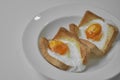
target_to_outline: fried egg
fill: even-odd
[[[84,70],[86,66],[83,64],[82,59],[82,58],[79,45],[73,40],[63,39],[59,39],[61,40],[55,40],[49,41],[49,43],[48,54],[60,61],[67,65],[68,65],[72,67],[67,71],[74,72],[80,72]]]
[[[91,42],[96,45],[99,49],[103,49],[104,46],[106,42],[108,34],[107,31],[108,33],[108,27],[107,23],[99,19],[94,19],[96,20],[93,20],[84,25],[79,28],[80,30],[80,32],[79,37],[83,39],[85,39]]]

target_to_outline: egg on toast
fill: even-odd
[[[86,47],[85,45],[84,45],[80,42],[78,37],[67,30],[65,28],[61,27],[56,34],[52,39],[47,39],[44,37],[40,37],[39,42],[39,47],[40,51],[43,56],[49,63],[62,70],[73,72],[80,72],[84,70],[86,66],[87,60],[87,53],[89,53],[89,52]]]
[[[111,49],[112,45],[115,40],[118,33],[118,31],[117,27],[111,24],[106,23],[105,21],[106,20],[101,17],[90,11],[86,11],[81,21],[80,20],[80,24],[78,26],[74,24],[70,24],[70,31],[79,37],[81,42],[88,46],[88,48],[90,48],[92,52],[99,56],[103,56],[103,55],[107,54],[107,52]]]

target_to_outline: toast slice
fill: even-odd
[[[92,42],[87,42],[80,39],[82,42],[88,46],[90,46],[88,47],[92,50],[90,51],[95,50],[92,52],[99,56],[103,56],[103,55],[107,54],[107,52],[111,49],[113,42],[114,42],[119,31],[118,31],[117,27],[111,24],[107,24],[108,30],[106,33],[107,33],[107,38],[105,42],[105,44],[100,44],[103,45],[102,49],[95,45],[94,42],[90,41]],[[88,24],[90,21],[95,20],[97,19],[102,21],[105,22],[105,20],[101,17],[90,11],[86,11],[81,21],[80,22],[80,23],[77,27],[75,24],[71,24],[70,27],[70,31],[78,36],[80,37],[78,38],[82,38],[80,35],[81,30],[80,30],[83,26],[84,28],[84,25]],[[91,45],[93,46],[95,47],[91,47]],[[87,40],[89,41],[88,38]]]
[[[49,42],[46,38],[42,37],[43,38],[40,38],[39,42],[39,46],[42,56],[51,64],[60,69],[65,70],[69,69],[71,67],[67,65],[53,57],[49,55],[48,51],[47,51],[49,43]]]
[[[80,24],[77,26],[80,27],[84,25],[90,21],[95,19],[99,19],[103,21],[105,20],[101,17],[92,12],[88,10],[87,10],[84,15],[81,21],[80,20]]]
[[[105,55],[109,50],[110,52],[110,48],[111,49],[114,42],[119,32],[117,27],[111,24],[107,24],[109,25],[108,38],[105,44],[104,45],[103,50],[102,50]]]
[[[78,37],[67,30],[65,28],[61,27],[55,36],[54,36],[52,40],[63,40],[63,39],[72,41],[76,43],[77,44],[77,48],[79,48],[80,52],[81,53],[77,53],[81,55],[82,56],[78,56],[81,57],[82,61],[82,64],[85,65],[86,65],[87,61],[87,52],[88,54],[89,50],[87,50],[86,46],[80,42]],[[64,62],[58,59],[53,56],[50,55],[48,51],[49,47],[49,41],[51,41],[43,37],[42,36],[39,40],[39,47],[40,51],[43,56],[49,63],[62,70],[70,70],[68,69],[72,68],[72,66],[64,63]],[[73,54],[72,52],[71,54]]]
[[[79,38],[80,42],[86,46],[86,47],[89,51],[88,57],[89,56],[92,54],[94,54],[98,56],[102,56],[103,54],[103,52],[98,48],[96,48],[98,47],[89,41],[81,38]],[[79,27],[76,25],[72,23],[72,24],[69,25],[70,32],[77,36],[79,36],[80,32],[79,34]]]

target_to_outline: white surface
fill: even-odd
[[[81,0],[0,0],[0,40],[1,38],[0,43],[0,80],[51,80],[49,79],[44,77],[37,73],[34,69],[29,63],[26,58],[23,51],[22,50],[22,43],[21,39],[23,32],[27,25],[30,20],[37,14],[51,7],[58,5],[69,3],[76,3],[80,2],[80,4],[89,4],[102,8],[108,12],[109,12],[120,20],[120,12],[119,7],[120,1],[118,0],[87,0],[89,1]],[[110,80],[118,80],[120,79],[120,75],[118,75],[112,79]]]

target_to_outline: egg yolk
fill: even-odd
[[[49,48],[53,51],[58,54],[63,55],[68,51],[68,46],[64,43],[60,41],[56,40],[52,40],[50,41],[49,42]]]
[[[101,39],[102,35],[102,28],[100,24],[96,23],[92,24],[87,28],[85,32],[86,32],[87,39],[93,39],[91,40],[99,41]]]

